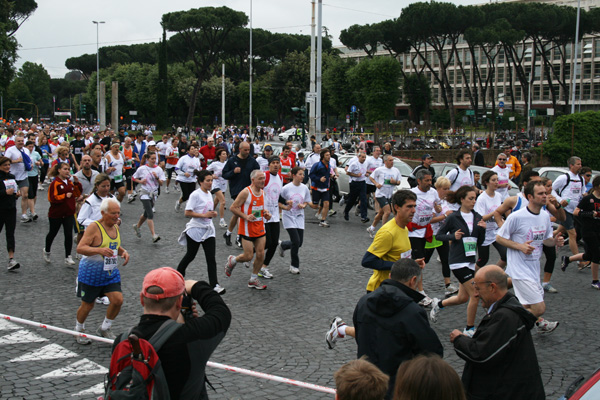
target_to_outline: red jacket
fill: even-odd
[[[56,177],[49,186],[48,191],[48,200],[50,203],[50,207],[48,213],[48,218],[63,218],[68,216],[72,216],[75,214],[77,193],[81,193],[82,189],[81,183],[77,182],[75,185],[70,181],[63,182],[60,178]],[[67,193],[73,193],[70,198],[67,197]]]
[[[208,164],[207,161],[210,160],[211,162],[215,160],[216,154],[216,147],[214,146],[210,147],[207,145],[200,147],[199,153],[203,155],[204,159],[201,161],[201,165],[203,169],[206,169]]]

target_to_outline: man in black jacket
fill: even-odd
[[[483,154],[480,149],[479,145],[474,143],[472,146],[473,156],[474,159],[473,164],[477,166],[484,166],[485,162]]]
[[[184,279],[182,275],[173,268],[163,267],[149,272],[144,278],[142,291],[140,295],[144,311],[139,323],[132,331],[141,338],[148,339],[169,319],[177,320],[182,325],[167,340],[158,353],[169,389],[171,399],[187,398],[208,399],[205,386],[205,371],[206,363],[213,352],[224,337],[230,325],[231,313],[219,294],[207,283]],[[201,318],[195,314],[184,322],[181,312],[184,295],[191,296],[205,312]]]
[[[487,308],[487,314],[481,321],[472,339],[455,329],[449,336],[458,356],[466,361],[462,379],[468,399],[510,399],[545,400],[544,390],[535,350],[530,331],[534,326],[537,318],[523,307],[515,296],[507,292],[507,276],[499,266],[488,265],[478,271],[473,282],[477,297],[481,299],[483,307]]]
[[[419,171],[423,169],[427,170],[431,173],[432,179],[432,185],[435,185],[435,180],[436,180],[434,168],[430,166],[433,162],[433,157],[429,154],[424,154],[422,157],[422,163],[416,167],[408,178],[408,182],[412,188],[416,187],[418,184],[416,176]]]
[[[368,360],[377,366],[390,377],[389,390],[386,398],[390,398],[394,387],[397,369],[402,362],[409,360],[420,354],[433,353],[443,356],[443,347],[436,334],[430,326],[424,309],[417,304],[425,297],[416,291],[417,282],[422,272],[421,267],[412,259],[405,258],[397,261],[393,266],[390,273],[390,279],[384,280],[380,287],[360,299],[354,311],[353,320],[355,331],[355,338],[358,346],[357,357],[367,356]]]

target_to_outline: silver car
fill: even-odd
[[[434,169],[436,177],[444,176],[448,174],[453,169],[457,168],[457,164],[453,163],[434,163],[431,165]],[[486,171],[490,170],[490,168],[479,166],[470,165],[469,169],[474,172],[479,172],[480,176],[480,184],[481,182],[481,178]],[[517,195],[520,191],[519,187],[513,182],[509,179],[509,196],[513,196]]]

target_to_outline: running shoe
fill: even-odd
[[[219,224],[221,228],[226,228],[227,226],[227,222],[223,219],[221,219]]]
[[[141,238],[141,231],[139,227],[138,228],[137,224],[133,224],[133,228],[135,232],[137,237],[140,238]]]
[[[578,271],[582,271],[587,268],[590,268],[591,266],[591,261],[590,261],[586,263],[579,263],[578,266]]]
[[[249,268],[250,266],[250,262],[244,262],[243,264],[245,268]]]
[[[438,314],[442,311],[441,310],[440,306],[441,300],[434,298],[432,304],[432,309],[430,313],[430,319],[432,323],[436,323],[438,318]]]
[[[433,301],[432,299],[425,294],[424,296],[425,296],[418,304],[424,307],[427,307],[431,305]]]
[[[32,215],[32,219],[33,221],[37,221],[38,217],[37,213],[33,213]]]
[[[374,228],[371,226],[366,229],[369,234],[370,238],[372,239],[374,238],[376,233],[375,228]]]
[[[346,212],[344,212],[343,216],[344,220],[349,221],[349,214]]]
[[[459,289],[459,288],[451,284],[451,285],[445,288],[445,296],[448,297],[449,297],[457,293]]]
[[[329,210],[328,212],[328,216],[332,216],[337,214],[337,211],[333,210]]]
[[[362,218],[361,221],[363,223],[367,223],[371,220],[368,218]]]
[[[273,277],[273,276],[267,268],[263,267],[259,270],[258,276],[263,278],[266,279],[272,279]]]
[[[225,233],[224,232],[223,237],[225,240],[226,245],[228,246],[232,246],[231,237],[231,235],[227,235],[227,233]]]
[[[10,259],[7,267],[8,271],[13,271],[20,268],[20,264],[16,261],[14,259]]]
[[[108,339],[112,339],[112,340],[116,339],[116,335],[114,334],[110,328],[103,330],[101,326],[97,329],[96,333],[97,335]]]
[[[228,256],[227,262],[225,266],[225,273],[227,277],[230,277],[232,272],[235,267],[236,263],[236,257],[232,255]]]
[[[213,289],[216,293],[220,295],[224,295],[226,293],[226,289],[221,286],[222,285],[216,284],[214,288]]]
[[[326,221],[321,221],[319,224],[320,227],[326,227],[326,228],[330,227],[330,224]]]
[[[128,194],[128,199],[127,201],[128,203],[132,203],[135,199],[136,198],[135,194],[130,194],[129,196]]]
[[[537,332],[540,334],[545,334],[553,332],[557,327],[558,327],[559,323],[558,321],[553,322],[545,320],[546,319],[540,319],[536,324],[537,328]]]
[[[65,258],[65,264],[69,266],[72,266],[76,264],[76,263],[73,259],[71,255],[69,255],[69,256]]]
[[[593,288],[597,290],[600,290],[600,282],[594,282],[596,283],[592,283],[591,286]]]
[[[568,266],[570,262],[569,259],[571,257],[567,256],[562,256],[561,259],[561,270],[564,272]]]
[[[339,201],[339,205],[342,206],[343,206],[345,202],[345,198],[346,197],[342,196]]]
[[[300,274],[300,272],[299,268],[292,266],[289,267],[289,272],[292,274]]]
[[[155,243],[159,241],[161,239],[159,235],[158,234],[154,234],[152,238],[153,243]]]
[[[279,253],[280,257],[285,257],[285,250],[282,246],[282,242],[281,239],[278,243],[278,245],[277,249]]]
[[[180,190],[178,185],[174,185],[175,191],[177,192],[181,191]]]
[[[51,261],[51,254],[50,252],[46,252],[44,247],[43,252],[43,258],[46,263],[50,263]]]
[[[181,209],[181,204],[178,199],[175,204],[175,208],[174,206],[175,212],[179,213]]]
[[[338,329],[340,327],[346,325],[340,317],[335,317],[330,324],[330,326],[326,334],[326,342],[329,349],[333,349],[335,346],[337,341],[340,337]]]
[[[315,218],[320,219],[321,217],[321,215],[318,211],[315,215]]]
[[[96,303],[99,304],[106,305],[110,305],[110,301],[107,296],[102,296],[104,297],[100,297],[96,298]]]
[[[262,284],[258,279],[259,278],[249,279],[248,286],[249,288],[253,288],[259,290],[263,290],[267,288],[267,286]]]
[[[165,190],[166,194],[169,194],[170,192],[168,187],[166,187]]]
[[[90,345],[92,342],[92,340],[86,337],[78,336],[77,336],[76,340],[78,344],[83,345]],[[85,329],[84,329],[80,331],[78,332],[85,335]]]
[[[20,222],[23,223],[27,223],[32,222],[32,219],[28,216],[24,214],[21,217]]]
[[[241,249],[242,247],[241,239],[239,235],[237,235],[236,238],[236,246]]]
[[[463,334],[468,337],[471,338],[473,337],[476,331],[474,327],[473,327],[469,329],[464,328],[466,329],[463,330]]]
[[[548,282],[549,283],[543,283],[542,285],[545,292],[552,293],[558,293],[558,290],[555,288]]]

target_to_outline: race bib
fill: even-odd
[[[126,167],[131,167],[132,165],[132,160],[130,159],[126,159],[125,164]]]
[[[207,159],[207,166],[209,166],[213,161],[213,159]]]
[[[384,175],[384,180],[383,184],[386,185],[391,185],[391,182],[392,176],[390,176],[386,175],[385,177]]]
[[[581,192],[581,187],[578,185],[574,185],[571,187],[571,191],[573,195],[579,195]]]
[[[463,242],[465,254],[467,257],[474,256],[476,255],[477,245],[477,238],[473,237],[463,237]]]
[[[75,154],[82,154],[82,148],[78,148],[80,147],[74,149]]]
[[[261,218],[262,218],[263,206],[253,206],[252,209],[252,215],[254,215],[257,220]]]
[[[412,254],[412,249],[410,249],[405,252],[401,253],[401,257],[400,258],[402,259],[407,258],[411,258]]]
[[[123,181],[123,177],[122,175],[118,175],[114,177],[114,179],[115,183],[119,183]]]
[[[104,263],[103,270],[106,271],[112,272],[118,265],[118,249],[113,248],[116,247],[116,243],[110,243],[110,247],[113,251],[113,256],[109,257],[104,257]]]
[[[543,244],[546,232],[546,228],[543,226],[535,226],[530,229],[528,236],[528,240],[532,240],[533,241],[529,244],[535,248],[531,255],[525,255],[525,259],[532,261],[538,260],[541,256]]]
[[[281,170],[282,175],[289,175],[291,170],[292,169],[288,166],[283,166],[282,165]]]
[[[15,190],[15,193],[18,189],[18,186],[15,179],[8,179],[3,181],[5,182],[4,183],[6,190],[13,189]]]

